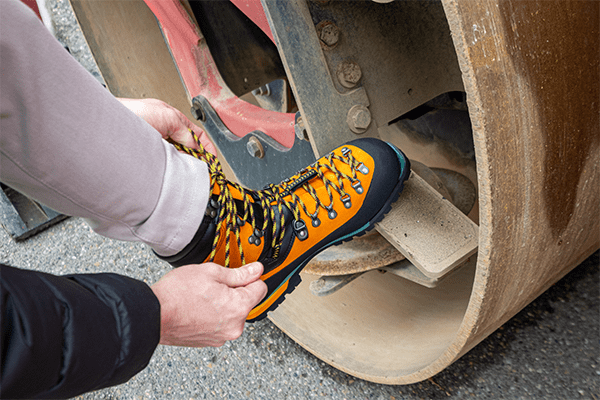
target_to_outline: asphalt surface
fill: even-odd
[[[366,382],[334,369],[305,351],[267,320],[248,325],[242,337],[219,348],[193,349],[159,346],[147,368],[125,384],[80,396],[80,399],[308,399],[316,398],[337,399],[495,399],[504,398],[527,399],[600,399],[600,309],[599,278],[600,251],[590,257],[470,352],[438,375],[421,383],[403,386],[388,386]],[[54,274],[108,272],[124,274],[151,284],[157,281],[171,267],[155,258],[147,247],[141,244],[115,241],[96,235],[81,219],[69,218],[23,242],[16,242],[0,228],[0,262],[23,268],[40,270]],[[81,51],[69,11],[64,1],[49,0],[48,5],[56,24],[56,33],[74,54]]]
[[[487,339],[458,361],[430,380],[408,386],[386,386],[360,380],[337,370],[312,356],[266,320],[248,326],[241,338],[220,348],[191,349],[159,346],[147,368],[125,384],[84,395],[81,399],[153,399],[158,398],[191,399],[307,399],[317,398],[338,399],[487,399],[510,398],[539,399],[598,399],[600,392],[599,311],[599,253],[596,252]],[[156,259],[145,245],[115,241],[97,235],[80,219],[70,218],[23,242],[14,242],[4,230],[0,230],[0,262],[23,268],[35,269],[56,274],[102,272],[114,272],[130,276],[152,284],[170,269],[168,265]]]

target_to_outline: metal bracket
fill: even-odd
[[[436,288],[441,282],[458,270],[456,269],[443,276],[436,278],[432,278],[425,275],[408,260],[402,260],[391,265],[377,269],[380,273],[390,273],[428,288]],[[330,295],[338,291],[368,271],[353,274],[333,276],[322,276],[318,279],[310,283],[310,290],[313,295],[321,297]],[[477,257],[474,255],[467,260],[460,268],[476,268]]]
[[[252,91],[252,93],[260,106],[264,109],[284,113],[288,112],[288,93],[287,84],[284,79],[280,79],[271,82],[259,88]]]
[[[260,189],[271,183],[277,183],[288,177],[292,176],[300,170],[315,161],[315,157],[309,142],[295,138],[292,148],[287,148],[262,132],[257,130],[250,132],[241,138],[235,135],[227,128],[209,102],[205,97],[198,95],[193,100],[194,107],[199,108],[197,115],[200,116],[205,130],[234,172],[239,183],[244,186],[253,189]],[[248,144],[250,140],[259,142],[263,150],[260,158],[250,154]]]
[[[438,2],[394,2],[373,6],[372,2],[364,1],[346,2],[314,1],[302,2],[261,0],[278,47],[294,95],[316,153],[321,156],[344,142],[354,139],[358,135],[379,137],[378,130],[405,113],[443,93],[463,90],[462,78],[442,4]]]
[[[349,111],[353,106],[358,105],[368,108],[370,104],[363,86],[339,93],[336,89],[325,59],[320,42],[316,34],[315,27],[306,4],[302,2],[274,2],[263,0],[262,3],[273,31],[288,77],[305,124],[316,152],[320,155],[325,154],[343,143],[356,138],[355,134],[348,128],[347,121]],[[363,131],[363,136],[377,136],[376,126],[373,124]]]
[[[0,185],[0,221],[11,237],[16,240],[23,240],[36,234],[54,224],[66,219],[68,217],[36,202],[24,195],[4,185]]]

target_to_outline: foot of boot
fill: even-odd
[[[190,154],[207,162],[210,171],[212,195],[202,223],[194,239],[177,255],[162,258],[174,266],[212,262],[233,268],[255,261],[263,263],[264,272],[261,278],[268,286],[268,295],[249,313],[248,322],[260,320],[279,305],[286,295],[300,283],[300,271],[314,256],[328,247],[350,240],[367,232],[390,210],[393,202],[397,199],[410,172],[410,163],[403,153],[393,145],[374,138],[365,138],[352,141],[332,151],[301,171],[277,185],[271,185],[260,191],[248,190],[226,179],[217,160],[211,154],[202,151],[188,150]]]

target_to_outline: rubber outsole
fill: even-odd
[[[404,172],[400,177],[399,181],[392,193],[384,205],[380,210],[370,221],[357,231],[342,237],[335,241],[329,243],[313,253],[301,264],[280,284],[279,288],[287,282],[288,286],[286,290],[279,296],[269,308],[256,317],[251,319],[247,319],[246,322],[251,323],[257,322],[262,320],[266,317],[268,313],[274,310],[285,300],[285,296],[293,291],[301,282],[300,272],[309,261],[321,252],[330,247],[342,244],[351,240],[356,237],[362,236],[373,229],[376,223],[381,221],[390,210],[392,205],[399,197],[404,187],[404,184],[410,175],[410,162],[403,156],[405,163],[400,160],[400,154],[394,145],[390,145],[397,153],[401,164],[405,164]],[[277,288],[270,297],[263,299],[260,304],[268,301],[277,291]]]

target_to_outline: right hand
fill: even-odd
[[[188,265],[173,269],[163,276],[152,288],[161,305],[161,333],[160,344],[191,347],[222,346],[226,341],[236,339],[242,334],[246,318],[251,310],[263,299],[267,292],[267,285],[259,279],[263,271],[262,264],[257,262],[233,269],[225,268],[213,263],[194,265]]]
[[[204,131],[199,127],[193,123],[179,110],[160,100],[151,98],[141,99],[117,98],[123,105],[143,119],[161,134],[164,140],[168,139],[193,149],[199,149],[198,145],[192,137],[190,130],[195,132],[205,150],[217,156],[216,149]]]

